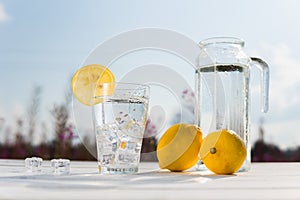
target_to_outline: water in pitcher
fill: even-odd
[[[206,134],[213,131],[221,129],[229,129],[234,131],[242,138],[246,145],[247,149],[247,157],[245,162],[240,171],[248,171],[250,167],[251,157],[251,147],[249,139],[249,121],[248,117],[249,109],[249,72],[249,67],[239,64],[215,64],[213,65],[201,66],[196,71],[196,87],[198,102],[198,111],[200,111],[197,120],[199,125]]]

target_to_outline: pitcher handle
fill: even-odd
[[[261,101],[261,111],[265,113],[268,112],[269,108],[269,67],[267,63],[261,59],[259,59],[261,58],[251,57],[252,62],[261,70],[261,90],[262,94]]]

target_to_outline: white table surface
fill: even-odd
[[[23,160],[0,160],[0,199],[70,199],[74,200],[79,199],[119,199],[123,200],[132,199],[154,199],[158,200],[163,199],[228,199],[232,200],[237,199],[241,200],[248,199],[282,199],[282,200],[295,199],[300,200],[300,163],[253,163],[252,168],[250,172],[224,176],[217,175],[207,172],[196,171],[192,168],[189,172],[173,173],[164,170],[160,170],[157,163],[141,163],[139,173],[132,175],[101,175],[97,173],[97,162],[85,162],[71,161],[71,171],[70,175],[54,175],[50,173],[50,161],[44,161],[42,173],[37,174],[26,172]]]

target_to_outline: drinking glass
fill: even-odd
[[[100,174],[124,174],[137,172],[140,159],[141,146],[147,118],[149,97],[149,86],[141,84],[125,83],[104,83],[102,86],[105,95],[95,97],[99,103],[93,106],[93,113],[94,129],[96,136],[98,168]]]

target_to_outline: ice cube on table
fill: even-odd
[[[39,157],[33,157],[29,158],[26,158],[25,161],[25,168],[26,168],[28,172],[39,172],[41,171],[43,159]]]
[[[52,173],[57,174],[69,174],[70,172],[70,160],[66,159],[52,159],[51,161],[51,165]]]

